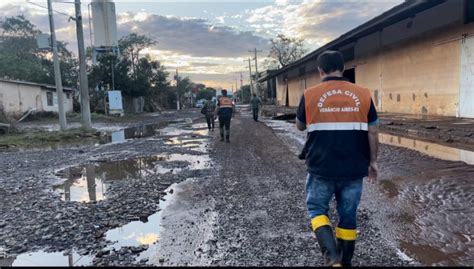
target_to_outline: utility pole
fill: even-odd
[[[235,85],[236,93],[238,90],[238,83],[236,78],[235,80]]]
[[[179,84],[179,80],[178,69],[176,69],[176,73],[175,77],[176,81],[176,85],[177,93],[176,91],[177,99],[177,110],[180,110],[179,92],[179,87],[178,89]]]
[[[66,115],[64,109],[64,97],[63,92],[61,75],[57,48],[55,30],[54,25],[54,21],[51,0],[48,0],[48,11],[50,27],[52,47],[53,49],[53,54],[54,72],[55,78],[56,90],[58,97],[58,110],[59,116],[60,130],[63,131],[67,129]]]
[[[89,95],[88,86],[88,82],[86,70],[86,64],[84,43],[83,26],[82,16],[81,11],[81,5],[80,0],[75,0],[76,22],[76,28],[78,44],[78,51],[80,71],[79,75],[81,99],[81,104],[82,123],[83,127],[87,129],[91,129],[92,127],[90,109]]]
[[[240,84],[241,88],[240,86],[241,94],[241,98],[243,104],[244,95],[243,97],[243,83],[242,72],[240,72]]]
[[[257,50],[257,48],[256,48],[252,51],[248,51],[250,52],[254,52],[255,67],[256,73],[255,77],[256,87],[256,92],[259,93],[259,85],[258,81],[259,77],[258,68],[257,52],[262,52],[261,50]]]
[[[252,78],[251,63],[251,59],[250,58],[248,59],[249,65],[249,70],[250,82],[250,86],[251,94],[252,96],[254,92]]]

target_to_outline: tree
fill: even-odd
[[[9,17],[0,23],[0,77],[31,82],[53,84],[55,83],[54,77],[53,64],[50,50],[41,50],[37,48],[36,36],[42,32],[22,15],[14,17]],[[64,86],[77,86],[77,63],[72,54],[66,47],[67,43],[58,42],[58,48],[60,59],[61,73]]]
[[[270,52],[268,56],[273,60],[273,67],[276,62],[278,62],[282,68],[294,62],[303,57],[306,52],[306,49],[304,49],[303,40],[301,39],[288,37],[283,34],[278,34],[276,39],[271,39],[271,47]]]
[[[130,35],[122,37],[119,41],[119,48],[122,55],[126,58],[128,58],[132,66],[131,71],[136,75],[140,70],[136,68],[139,66],[140,56],[140,52],[146,48],[156,44],[157,42],[152,40],[146,36],[142,35],[138,35],[135,33],[130,34]]]
[[[198,93],[196,98],[197,100],[202,99],[209,99],[215,96],[216,94],[216,89],[215,89],[211,87],[202,87]]]
[[[243,98],[242,103],[249,103],[251,98],[251,96],[250,85],[243,85],[241,89],[237,90],[235,94],[233,95],[239,98],[242,98],[242,92],[243,94]]]
[[[264,60],[262,64],[265,70],[276,70],[280,68],[280,64],[277,60],[270,58],[268,58]]]
[[[114,84],[117,90],[121,90],[124,96],[134,97],[145,96],[145,110],[150,111],[154,111],[162,107],[168,107],[169,98],[168,94],[170,94],[168,76],[169,75],[159,61],[154,60],[148,55],[140,55],[145,48],[157,43],[147,37],[133,33],[120,39],[119,44],[121,55],[117,56],[112,54],[104,54],[97,58],[97,65],[92,67],[89,75],[90,85],[98,85],[99,91],[95,91],[98,98],[91,98],[99,101],[105,95],[107,90]],[[112,65],[114,68],[114,83],[112,83]],[[91,55],[91,49],[87,50]]]

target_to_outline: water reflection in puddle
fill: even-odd
[[[158,212],[148,217],[146,222],[138,221],[133,221],[121,227],[116,228],[111,230],[106,233],[106,239],[115,243],[106,249],[113,249],[111,248],[119,249],[126,246],[134,247],[142,245],[148,245],[152,244],[158,240],[158,232],[157,234],[158,223],[161,217],[160,212]]]
[[[160,211],[150,216],[144,221],[133,221],[123,226],[111,230],[106,233],[106,239],[115,243],[105,249],[119,249],[123,247],[137,247],[141,245],[145,245],[149,246],[155,243],[159,240],[159,234],[161,227],[160,223],[161,223],[163,209],[167,207],[173,200],[173,198],[176,194],[175,189],[179,188],[180,183],[174,183],[163,192],[167,193],[159,203]],[[145,258],[149,258],[156,253],[150,248],[141,253],[137,260]]]
[[[65,266],[87,266],[92,265],[93,257],[89,256],[82,256],[74,252],[68,253],[70,254],[59,252],[51,252],[37,251],[39,252],[34,252],[22,254],[15,257],[8,258],[1,260],[0,258],[0,264],[3,268],[3,266]]]
[[[428,142],[393,135],[381,133],[379,135],[379,139],[381,143],[399,147],[402,147],[414,150],[427,155],[433,157],[444,160],[453,161],[461,161],[474,166],[474,152]]]
[[[204,152],[206,152],[208,147],[209,147],[209,139],[207,138],[200,138],[199,136],[193,135],[189,135],[185,136],[180,136],[172,137],[167,140],[166,140],[165,144],[185,148],[189,148],[195,151]]]
[[[160,134],[160,129],[164,127],[169,123],[166,122],[156,124],[150,124],[127,128],[112,132],[110,135],[102,136],[100,140],[99,144],[104,144],[122,142],[128,139],[133,139],[149,137]]]
[[[54,189],[61,194],[62,200],[69,201],[89,202],[94,201],[99,201],[107,198],[107,189],[109,185],[118,180],[124,180],[141,179],[152,175],[181,172],[185,169],[193,170],[206,169],[211,167],[211,158],[207,155],[175,154],[163,154],[154,156],[128,160],[118,161],[104,162],[69,168],[58,173],[59,176],[67,180],[61,185]],[[177,165],[176,162],[181,162],[185,165]]]
[[[127,128],[112,132],[110,135],[103,136],[99,144],[103,144],[112,143],[122,142],[129,139],[135,139],[140,138],[151,137],[157,135],[178,135],[193,132],[193,128],[198,128],[201,124],[195,124],[190,127],[185,125],[192,124],[192,119],[183,119],[181,120],[163,122],[156,124],[149,124]]]

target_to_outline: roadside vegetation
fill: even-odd
[[[0,149],[11,149],[20,148],[24,149],[31,148],[41,148],[51,146],[53,147],[60,144],[65,143],[71,144],[78,143],[82,143],[86,140],[95,140],[100,136],[100,132],[93,130],[89,130],[81,128],[72,128],[65,131],[50,131],[38,128],[21,131],[15,128],[8,133],[9,134],[0,135]]]

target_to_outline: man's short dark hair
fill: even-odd
[[[227,96],[227,90],[222,90],[222,94],[223,96]]]
[[[344,59],[342,54],[338,51],[331,51],[327,50],[329,51],[325,51],[318,56],[317,61],[317,66],[324,71],[324,73],[328,74],[336,71],[340,71],[343,72],[344,70]]]

